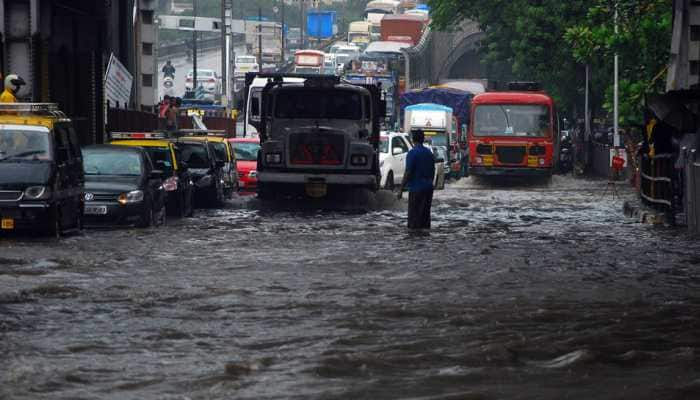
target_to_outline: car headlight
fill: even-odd
[[[127,193],[122,193],[119,195],[118,202],[123,205],[140,202],[144,200],[144,193],[140,189],[135,191],[131,191]]]
[[[29,200],[38,200],[49,199],[51,192],[49,188],[45,186],[32,186],[27,188],[24,192],[24,197]]]
[[[256,170],[252,170],[248,173],[248,177],[252,178],[256,178],[257,176],[257,172]]]
[[[267,163],[272,164],[280,164],[281,162],[281,154],[279,153],[269,153],[265,155],[265,159]]]

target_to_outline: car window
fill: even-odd
[[[222,142],[211,142],[214,150],[215,157],[217,161],[223,161],[228,162],[228,159],[226,151],[226,144]]]
[[[155,169],[161,170],[168,175],[172,173],[173,169],[173,162],[171,153],[169,147],[144,147],[149,156],[152,162]]]
[[[392,152],[393,154],[393,149],[397,147],[402,149],[402,153],[408,152],[408,148],[405,142],[399,137],[394,137],[392,138],[392,142],[391,149],[392,147]]]
[[[51,160],[50,140],[48,131],[19,130],[11,129],[2,129],[0,132],[0,161],[17,159],[28,160]]]
[[[249,142],[238,142],[233,144],[235,156],[236,160],[243,161],[256,161],[260,147],[259,143]]]

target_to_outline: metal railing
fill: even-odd
[[[644,203],[658,209],[665,211],[672,212],[674,205],[673,201],[674,195],[673,186],[674,174],[675,170],[674,165],[676,158],[674,154],[666,153],[652,156],[645,154],[642,155],[640,165],[640,195]]]

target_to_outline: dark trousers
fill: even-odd
[[[412,192],[409,192],[408,205],[408,229],[429,229],[431,224],[431,209],[433,193],[432,189],[428,190]]]

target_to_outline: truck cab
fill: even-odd
[[[304,76],[304,82],[285,82],[283,75],[268,75],[269,81],[261,92],[262,114],[258,128],[261,144],[258,161],[258,195],[262,198],[270,198],[279,194],[304,195],[311,197],[323,197],[329,192],[361,188],[374,190],[378,188],[379,175],[378,148],[380,129],[379,124],[384,118],[385,104],[380,98],[380,92],[375,85],[355,85],[341,82],[337,76]]]

